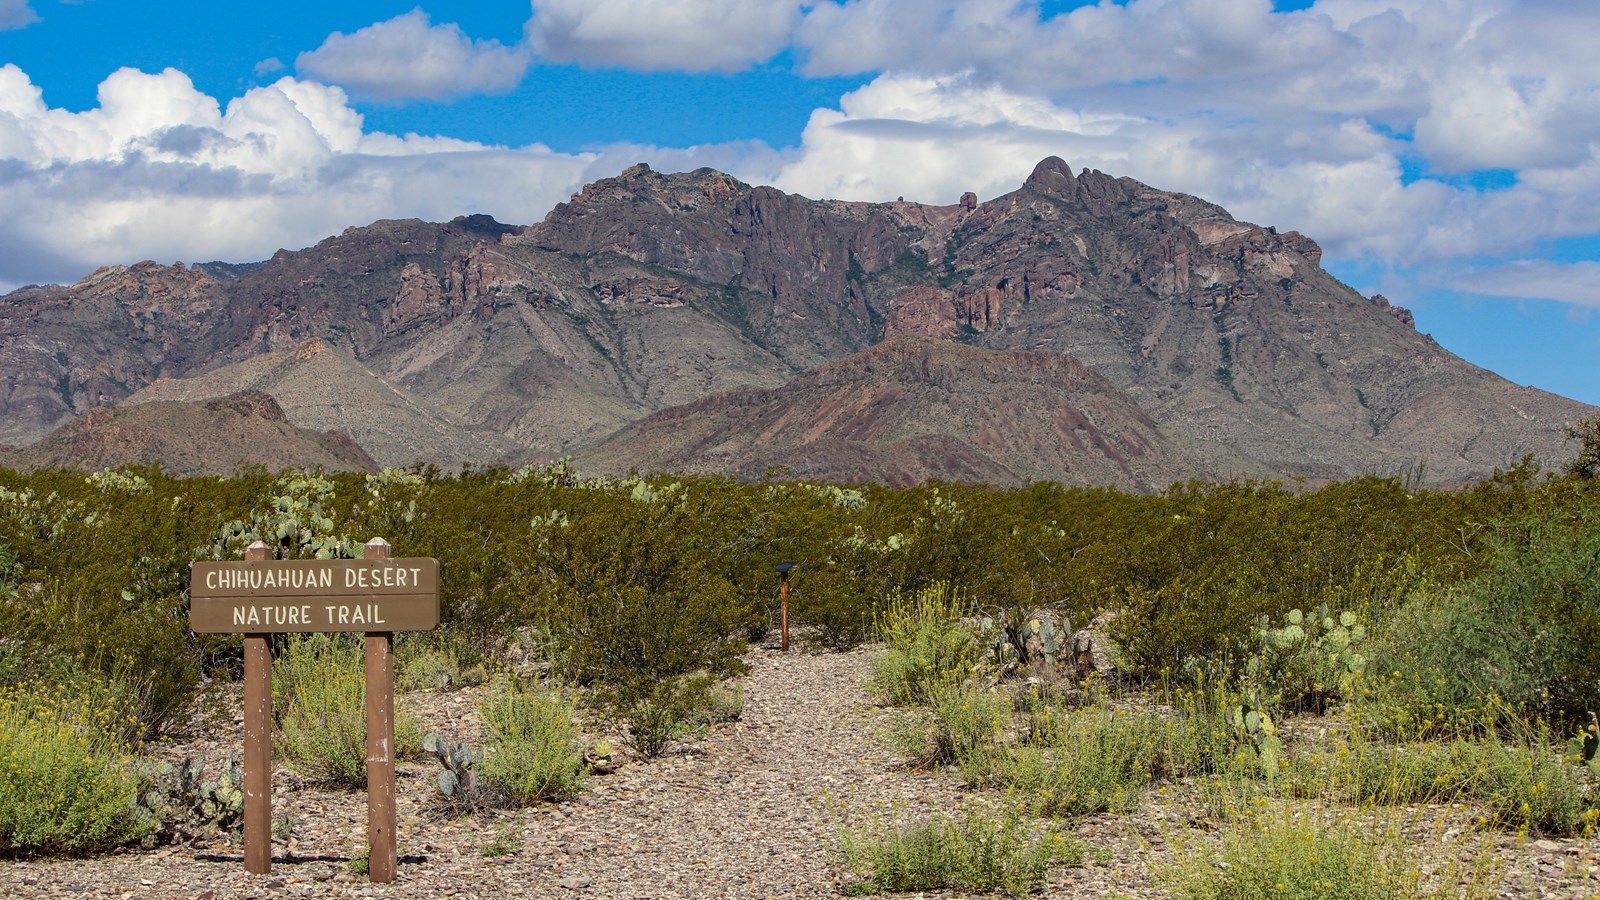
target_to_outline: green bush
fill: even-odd
[[[124,724],[111,717],[116,714],[82,696],[62,695],[38,684],[0,688],[0,852],[15,854],[77,854],[105,850],[151,833],[157,822],[138,812],[136,805],[141,786],[132,748],[117,735]]]
[[[589,490],[588,507],[547,519],[534,530],[532,551],[536,564],[527,581],[539,618],[551,636],[550,659],[557,675],[590,689],[588,695],[608,714],[623,719],[665,682],[701,671],[719,679],[743,670],[741,658],[748,646],[741,636],[759,617],[759,606],[751,597],[741,596],[718,570],[717,545],[706,537],[714,511],[703,500],[675,485],[641,491],[642,483],[628,496]]]
[[[645,757],[660,756],[672,742],[703,734],[708,726],[721,715],[730,714],[732,703],[724,689],[718,689],[708,673],[697,673],[663,680],[629,711],[626,741],[631,748]]]
[[[575,706],[558,692],[528,688],[512,682],[492,692],[480,707],[485,733],[485,752],[479,768],[482,779],[520,805],[572,797],[583,791],[585,770],[584,752],[574,720]]]
[[[287,764],[309,780],[358,789],[366,784],[366,695],[364,654],[358,637],[343,635],[310,634],[291,636],[274,665],[274,689],[275,747]],[[396,759],[415,750],[420,744],[421,728],[413,717],[396,708],[394,722]]]
[[[957,816],[940,816],[910,825],[878,822],[861,827],[839,826],[838,839],[845,865],[857,879],[844,884],[845,894],[856,895],[952,889],[985,892],[1003,890],[1020,896],[1044,886],[1051,865],[1081,866],[1084,846],[1051,825],[1030,826],[1015,806],[998,811],[977,803],[968,803]]]
[[[935,693],[954,681],[960,681],[987,669],[986,652],[973,629],[963,621],[972,608],[962,595],[944,584],[935,584],[910,595],[893,595],[877,621],[877,631],[886,648],[872,662],[871,688],[883,702],[899,705],[930,702]]]
[[[433,632],[413,634],[409,633],[397,636],[395,650],[397,688],[402,691],[436,690],[445,691],[480,685],[486,682],[488,676],[483,655],[476,646],[457,636],[453,631],[443,630]]]
[[[1369,686],[1366,721],[1393,734],[1509,723],[1528,716],[1572,719],[1600,706],[1600,505],[1590,500],[1571,508],[1498,526],[1483,571],[1451,589],[1418,595],[1396,613],[1372,657],[1375,678]]]

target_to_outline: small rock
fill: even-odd
[[[556,884],[561,887],[573,890],[577,890],[589,887],[592,883],[590,879],[580,876],[568,876],[556,880]]]

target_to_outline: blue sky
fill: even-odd
[[[642,160],[666,171],[707,165],[809,196],[950,203],[966,189],[988,198],[1015,188],[1043,155],[1213,199],[1245,220],[1306,232],[1325,246],[1325,266],[1358,289],[1414,308],[1419,328],[1469,360],[1510,378],[1600,405],[1600,57],[1587,45],[1600,28],[1600,5],[1536,0],[1132,0],[1126,3],[900,0],[532,0],[528,2],[280,2],[270,8],[207,2],[0,0],[0,209],[0,291],[35,282],[75,280],[103,263],[260,258],[384,216],[441,219],[479,210],[517,224],[534,221],[583,184]]]

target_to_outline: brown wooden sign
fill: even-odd
[[[191,569],[190,628],[201,633],[369,632],[427,631],[438,627],[438,561],[431,558],[366,559],[356,560],[254,560],[194,563]]]
[[[439,624],[438,562],[431,558],[392,558],[389,542],[375,537],[363,547],[363,560],[272,560],[268,546],[258,540],[247,548],[244,561],[198,562],[191,566],[190,626],[197,633],[244,633],[244,859],[247,872],[267,875],[271,870],[271,821],[272,721],[271,660],[266,633],[365,631],[369,879],[376,884],[393,882],[397,865],[394,742],[393,632],[431,630]]]

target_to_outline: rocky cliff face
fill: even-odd
[[[1174,461],[1107,475],[1128,484],[1151,484],[1167,474],[1337,477],[1416,464],[1444,481],[1480,476],[1531,451],[1552,464],[1565,456],[1563,425],[1596,409],[1506,382],[1459,360],[1416,331],[1408,312],[1350,290],[1323,272],[1314,240],[1237,221],[1219,206],[1048,158],[1017,191],[980,204],[971,195],[952,205],[818,201],[744,184],[712,169],[665,176],[640,165],[588,186],[535,225],[514,228],[477,215],[445,223],[381,222],[251,266],[136,266],[101,270],[76,285],[26,288],[0,300],[0,441],[19,443],[78,413],[122,401],[156,381],[185,396],[263,384],[227,374],[265,354],[289,354],[314,338],[405,399],[425,428],[415,437],[380,436],[372,415],[321,405],[314,424],[382,441],[380,459],[488,462],[509,452],[545,456],[584,450],[656,411],[691,406],[667,417],[691,432],[733,399],[700,402],[728,392],[789,408],[821,389],[804,375],[900,336],[1067,358],[1104,379],[1109,391],[1150,422],[1149,451]],[[1010,454],[972,456],[970,478],[1086,478],[1070,440],[1054,468],[1032,469]],[[947,470],[876,449],[870,466],[859,443],[847,447],[876,478]],[[972,446],[957,416],[902,425],[909,440]],[[996,358],[1031,371],[1042,357],[968,357],[953,349],[941,366],[993,366]],[[628,449],[618,434],[605,453],[654,458],[659,441]],[[309,395],[283,404],[297,424],[311,424]],[[1053,447],[1066,437],[1018,414]],[[819,471],[831,471],[823,445],[808,441]]]

